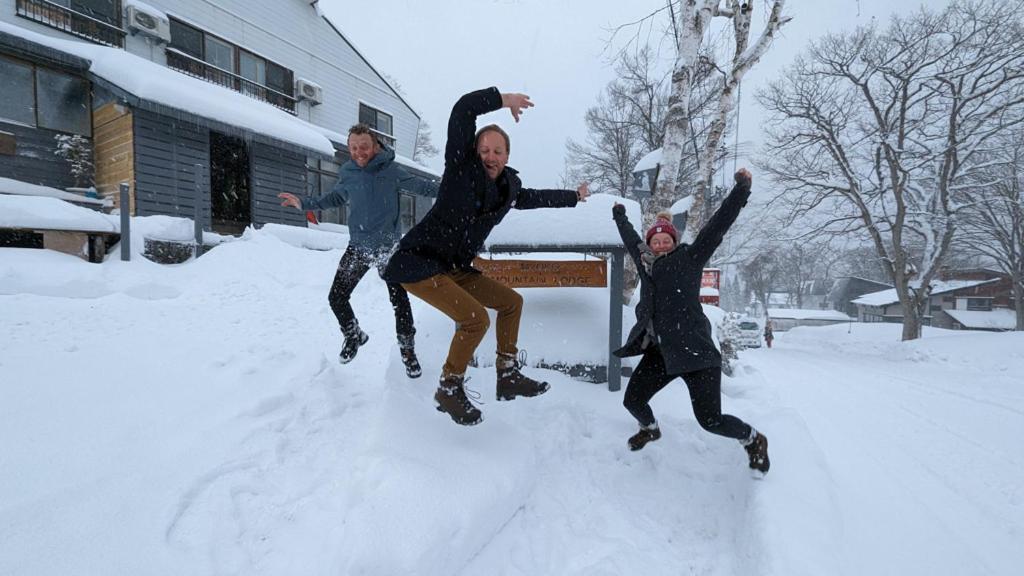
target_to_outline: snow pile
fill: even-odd
[[[927,330],[925,340],[900,344],[898,324],[796,329],[777,338],[775,348],[743,352],[734,377],[723,379],[723,408],[768,434],[774,466],[763,482],[752,478],[738,443],[704,433],[693,418],[685,386],[674,381],[653,402],[664,436],[637,454],[624,444],[637,425],[621,406],[622,394],[536,368],[528,372],[553,384],[542,398],[494,402],[494,368],[470,368],[469,388],[480,392],[484,423],[464,429],[434,410],[432,396],[453,325],[413,297],[424,378],[406,379],[394,340],[394,319],[383,282],[371,272],[353,293],[353,304],[370,340],[350,365],[336,363],[341,340],[326,297],[341,252],[299,249],[268,231],[253,231],[183,265],[163,267],[141,259],[93,264],[45,250],[0,249],[0,383],[0,574],[324,574],[648,574],[1017,574],[1024,511],[1019,438],[1024,437],[1024,334],[974,334]],[[527,313],[535,307],[541,316],[524,318],[521,341],[534,359],[542,347],[570,346],[601,326],[553,315],[599,305],[600,290],[523,289]]]
[[[511,210],[499,225],[495,228],[485,244],[489,247],[503,245],[516,245],[539,246],[548,245],[565,246],[608,245],[621,246],[622,241],[612,217],[612,208],[616,202],[625,205],[629,219],[639,231],[643,227],[639,205],[636,201],[606,194],[595,194],[573,208],[547,208],[527,210]]]
[[[119,233],[119,223],[117,218],[91,209],[77,206],[56,198],[44,196],[22,196],[0,195],[0,228],[9,228],[51,230],[64,230]]]
[[[60,190],[55,188],[33,184],[13,179],[0,177],[0,194],[6,194],[26,196],[36,196],[56,198],[81,204],[92,205],[100,207],[108,207],[112,205],[110,199],[91,198],[70,192]]]

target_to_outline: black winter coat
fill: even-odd
[[[450,117],[445,155],[445,168],[436,203],[420,222],[405,235],[384,271],[383,278],[389,282],[410,283],[453,270],[472,270],[471,264],[493,228],[501,221],[511,208],[526,209],[549,207],[574,207],[577,202],[577,192],[570,190],[539,190],[524,188],[515,169],[506,167],[496,180],[489,179],[475,148],[476,117],[502,108],[501,96],[496,87],[464,94],[454,106]]]
[[[627,250],[636,263],[640,278],[640,300],[636,307],[637,323],[631,331],[625,345],[614,353],[621,358],[644,354],[645,335],[653,322],[654,336],[664,358],[667,374],[676,375],[721,366],[721,356],[714,344],[709,319],[704,315],[699,298],[701,280],[704,267],[745,204],[750,194],[750,180],[741,178],[720,207],[700,232],[692,244],[680,244],[672,251],[655,259],[648,269],[640,257],[649,249],[630,223],[623,209],[613,209],[613,216]]]

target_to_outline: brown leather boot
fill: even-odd
[[[514,356],[499,353],[496,362],[497,373],[496,396],[498,401],[505,401],[514,400],[517,396],[528,397],[533,397],[544,393],[550,389],[550,385],[546,382],[539,382],[521,374],[520,368],[525,365],[525,351],[520,352],[521,358],[518,362]]]
[[[764,473],[768,472],[770,465],[767,448],[767,438],[759,432],[755,432],[753,440],[744,446],[749,456],[749,467]]]
[[[661,438],[660,427],[656,423],[650,426],[641,426],[641,429],[634,435],[628,439],[628,444],[631,451],[637,451],[642,449],[649,442],[655,441]]]
[[[438,411],[447,413],[455,423],[466,426],[478,425],[483,420],[482,413],[470,402],[465,393],[463,376],[450,375],[441,377],[439,386],[434,396],[436,408]]]

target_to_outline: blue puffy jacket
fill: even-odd
[[[368,248],[389,247],[395,244],[401,236],[399,192],[404,192],[427,197],[437,197],[438,182],[425,180],[408,172],[400,165],[395,162],[395,152],[383,147],[364,168],[350,160],[342,166],[338,180],[331,192],[318,198],[302,198],[302,210],[321,210],[348,204],[349,210],[348,225],[350,233],[350,245]]]

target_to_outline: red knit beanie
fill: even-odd
[[[678,243],[678,232],[671,222],[672,216],[670,212],[659,212],[656,217],[656,222],[646,231],[646,243],[650,243],[652,237],[658,233],[666,233],[670,235],[675,243]]]

